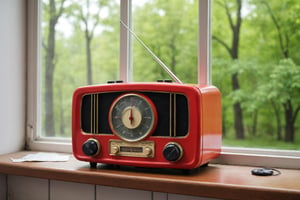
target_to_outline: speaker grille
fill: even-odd
[[[153,92],[134,91],[134,93],[140,93],[146,96],[151,99],[155,106],[157,111],[158,118],[158,122],[155,130],[152,136],[155,137],[183,137],[187,135],[189,127],[188,101],[185,95],[175,93]],[[120,92],[100,93],[88,94],[82,97],[81,112],[81,130],[87,134],[112,134],[112,131],[110,129],[108,119],[110,106],[117,97],[123,94],[133,92],[131,91],[124,92]]]

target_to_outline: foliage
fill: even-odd
[[[196,83],[197,79],[197,32],[198,27],[197,14],[197,1],[178,0],[172,3],[162,0],[158,0],[154,1],[150,1],[142,7],[136,8],[133,15],[133,29],[157,56],[176,74],[177,74],[182,81],[192,83]],[[135,81],[155,81],[158,79],[168,79],[170,78],[152,58],[143,48],[140,44],[134,41],[133,52],[134,78]],[[145,23],[145,19],[150,19]]]
[[[225,46],[230,47],[233,35],[228,14],[232,15],[232,23],[237,21],[235,12],[238,0],[213,0],[212,5],[212,33],[215,37],[212,41],[212,75],[213,83],[222,91],[224,145],[270,147],[276,143],[275,148],[284,148],[297,149],[300,143],[300,121],[298,114],[300,107],[300,56],[299,52],[300,44],[300,0],[277,1],[273,0],[243,0],[241,17],[242,23],[240,27],[238,57],[233,60]],[[142,4],[137,1],[133,1],[133,30],[144,42],[184,83],[197,83],[198,7],[198,0],[150,0]],[[56,27],[55,71],[53,79],[55,130],[57,136],[70,137],[71,100],[74,89],[87,83],[86,48],[83,20],[79,17],[81,6],[74,8],[75,4],[80,5],[74,0],[65,0],[63,12]],[[90,11],[90,23],[95,25],[94,29],[90,26],[89,30],[94,30],[90,46],[92,54],[91,58],[93,82],[97,84],[104,83],[108,80],[114,80],[119,79],[119,52],[120,6],[118,0],[110,1],[98,1],[104,4],[99,14]],[[133,37],[133,65],[134,81],[153,81],[170,78]],[[234,114],[233,105],[239,101],[243,114],[243,126],[245,130],[245,139],[241,141],[235,141]],[[44,42],[49,30],[47,24],[49,18],[48,1],[44,1],[44,10],[42,26],[42,35]],[[232,86],[232,77],[237,74],[240,88],[234,90]],[[287,133],[289,129],[293,131],[291,139],[287,140]],[[215,39],[223,40],[223,45]],[[46,66],[43,61],[43,73]],[[43,54],[45,58],[46,52],[44,48]],[[45,85],[40,88],[45,90]],[[79,3],[85,4],[85,1]]]

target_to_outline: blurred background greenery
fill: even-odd
[[[282,149],[300,149],[300,120],[298,116],[300,107],[300,0],[288,0],[284,1],[270,0],[212,0],[212,83],[218,87],[222,93],[223,117],[223,146],[256,147]],[[70,123],[71,115],[72,94],[75,88],[85,85],[106,83],[107,80],[119,80],[119,56],[120,4],[119,0],[86,0],[82,1],[68,0],[42,0],[41,37],[41,63],[42,67],[41,80],[41,88],[43,136],[70,137],[71,133]],[[197,83],[198,47],[198,0],[150,0],[146,1],[132,0],[132,29],[157,56],[185,83]],[[153,81],[170,78],[143,48],[138,42],[133,39],[133,81]]]

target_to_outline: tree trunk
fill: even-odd
[[[294,126],[298,112],[299,112],[299,106],[294,112],[292,104],[291,99],[290,99],[283,103],[283,104],[285,120],[285,134],[284,138],[285,142],[294,142],[294,134],[295,128]],[[280,46],[280,48],[282,55],[285,59],[289,59],[289,43],[290,39],[288,34],[281,26],[277,17],[276,17],[267,1],[263,1],[263,2],[267,8],[269,14],[276,28],[278,37],[278,41]]]
[[[222,111],[222,134],[225,138],[227,134],[227,129],[226,125],[225,121],[226,123],[226,119],[225,110],[223,106]]]
[[[238,60],[239,56],[238,54],[239,50],[240,31],[242,22],[241,10],[242,8],[242,1],[240,0],[236,0],[237,5],[236,16],[236,22],[234,25],[232,15],[231,15],[227,4],[225,7],[226,9],[226,14],[227,14],[232,32],[232,44],[230,50],[231,58],[234,60]],[[234,107],[234,122],[236,135],[236,139],[243,139],[245,138],[244,134],[244,130],[243,115],[240,102],[236,102],[233,107]],[[240,89],[240,87],[237,73],[234,73],[231,78],[232,80],[232,85],[233,91],[236,91]]]
[[[242,6],[242,2],[241,0],[237,0],[237,16],[236,23],[235,25],[231,24],[233,35],[232,42],[231,55],[233,60],[236,60],[240,57],[238,56],[239,46],[240,32],[242,20],[241,13]],[[235,121],[236,139],[243,139],[245,138],[244,134],[244,130],[243,115],[240,102],[236,102],[234,105],[234,117]],[[233,91],[236,91],[240,89],[238,77],[238,73],[236,73],[232,75],[232,83]]]
[[[292,104],[290,100],[287,101],[287,102],[283,104],[285,115],[285,142],[294,142],[294,128],[293,111]]]
[[[276,106],[275,102],[272,101],[272,105],[275,115],[277,128],[276,132],[277,138],[278,141],[282,140],[282,136],[281,132],[282,128],[281,124],[280,111],[278,106]]]
[[[215,36],[211,37],[214,39],[222,45],[228,52],[233,61],[238,59],[239,57],[238,53],[239,49],[240,29],[241,29],[242,19],[241,11],[242,9],[242,0],[236,0],[236,3],[237,7],[236,12],[232,14],[230,10],[229,6],[225,0],[223,5],[221,6],[225,8],[226,15],[228,19],[230,28],[232,32],[232,37],[231,46],[227,45],[227,43],[223,40]],[[243,115],[240,102],[236,102],[233,107],[234,113],[234,123],[236,138],[239,139],[244,139],[244,130]],[[233,91],[236,91],[240,89],[238,77],[238,73],[234,73],[231,77],[232,83],[232,87]],[[234,22],[234,17],[236,20],[235,24]]]
[[[241,107],[240,102],[236,102],[234,105],[234,125],[236,133],[236,139],[244,139],[244,131],[243,120],[243,116]],[[232,86],[234,91],[238,90],[239,88],[239,84],[237,74],[233,74],[235,75],[232,75]]]
[[[55,14],[55,4],[54,0],[50,0],[50,14],[49,27],[49,31],[47,41],[46,57],[45,62],[45,94],[44,98],[45,102],[45,135],[48,136],[54,136],[55,132],[54,118],[53,97],[53,80],[55,65],[54,61],[55,53],[55,26],[57,22],[57,20]]]
[[[268,13],[269,13],[272,20],[276,28],[281,52],[284,57],[285,58],[289,58],[289,37],[287,33],[283,31],[281,26],[280,25],[279,21],[274,14],[268,2],[269,1],[262,1],[263,4],[267,7]]]
[[[92,39],[90,35],[89,36],[89,31],[86,26],[85,34],[86,48],[86,58],[87,74],[87,83],[88,85],[92,85],[93,84],[92,75],[92,63],[91,46],[91,41]]]
[[[54,102],[53,95],[53,82],[55,66],[55,27],[63,11],[63,5],[65,1],[63,0],[60,3],[60,7],[58,11],[58,13],[56,9],[56,1],[54,0],[50,0],[49,3],[49,13],[50,17],[48,30],[47,43],[45,46],[46,53],[45,58],[45,83],[44,81],[45,87],[44,99],[45,103],[45,135],[48,136],[54,136],[55,134],[54,111],[53,100]]]
[[[60,125],[58,126],[60,126],[59,131],[60,129],[60,133],[63,137],[65,134],[65,126],[66,128],[64,117],[64,111],[65,111],[63,103],[63,94],[61,86],[59,89],[59,99],[60,103],[59,105],[60,109],[59,107],[60,121],[59,120]]]
[[[251,132],[253,136],[256,136],[257,128],[258,115],[258,111],[256,109],[253,114],[253,118]]]

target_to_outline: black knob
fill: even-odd
[[[109,84],[118,83],[123,83],[125,81],[121,80],[110,80],[106,82]]]
[[[98,154],[100,149],[99,144],[99,142],[97,140],[93,139],[88,139],[82,146],[82,150],[84,153],[85,154],[89,156],[94,156]]]
[[[168,83],[172,83],[173,81],[169,79],[158,79],[157,82],[163,82]]]
[[[176,143],[168,143],[165,147],[163,151],[163,156],[164,154],[165,159],[172,162],[177,161],[182,157],[182,153],[183,153],[182,149],[180,145]]]

